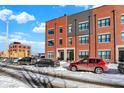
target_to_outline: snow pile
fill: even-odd
[[[0,75],[0,88],[30,88],[28,86],[20,81],[17,80],[13,78],[8,76]]]

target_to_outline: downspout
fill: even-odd
[[[113,36],[114,40],[114,62],[116,62],[116,10],[111,11],[113,12],[113,26],[114,34],[113,32],[114,38]]]
[[[77,55],[76,57],[77,53],[77,39],[76,41],[77,37],[76,34],[77,36],[76,31],[76,23],[77,19],[75,19],[74,22],[75,26],[74,24],[75,28],[75,34],[74,32],[75,38],[75,60],[77,60]]]
[[[89,24],[89,58],[91,56],[91,52],[90,49],[91,51],[90,39],[91,39],[90,34],[91,36],[90,29],[90,17],[92,16],[88,16]]]
[[[47,56],[47,32],[48,34],[47,29],[47,23],[45,26],[46,30],[45,28],[45,58],[49,58]]]
[[[56,60],[56,23],[54,24],[55,28],[54,33],[55,34],[54,39],[54,49],[55,47],[54,51],[55,57],[54,55],[54,60]]]
[[[94,30],[95,36],[94,34],[95,38],[95,57],[97,57],[97,41],[96,28],[96,13],[94,16],[94,21],[95,25],[93,26],[95,27],[94,29],[95,31]]]

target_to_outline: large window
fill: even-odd
[[[49,31],[48,29],[48,34],[50,35],[54,34],[54,29],[50,29]]]
[[[82,44],[87,44],[89,41],[89,37],[87,36],[80,36],[79,39],[79,43]]]
[[[62,33],[63,32],[63,28],[61,27],[59,27],[59,32]]]
[[[89,26],[89,23],[87,22],[83,23],[79,23],[78,27],[79,25],[79,31],[81,31],[88,30]]]
[[[54,53],[52,52],[48,52],[48,58],[50,59],[54,57]]]
[[[98,42],[110,42],[111,40],[111,35],[109,34],[101,34],[103,35],[98,35]]]
[[[61,39],[59,39],[59,44],[62,45],[63,44],[63,40]]]
[[[111,57],[111,52],[109,51],[98,51],[98,57],[105,59],[110,59]]]
[[[124,32],[122,32],[121,35],[122,40],[124,40]]]
[[[80,51],[79,54],[79,58],[84,58],[89,56],[89,51]]]
[[[101,27],[110,26],[110,18],[106,18],[104,19],[98,20],[98,27]]]
[[[72,41],[73,41],[72,37],[69,37],[68,40],[69,45],[72,45]]]
[[[69,24],[68,27],[68,33],[71,33],[72,31],[72,24]]]
[[[48,46],[54,46],[54,40],[49,40],[48,42]]]
[[[121,15],[121,23],[124,23],[124,15]]]

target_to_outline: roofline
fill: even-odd
[[[67,17],[67,15],[63,15],[65,16],[59,16],[61,17],[54,18],[45,22],[46,23],[51,21],[54,20],[64,17]]]
[[[82,13],[89,11],[93,11],[92,10],[100,8],[106,6],[110,6],[108,5],[104,5],[94,8],[86,10],[76,13],[68,15],[69,16],[76,15]]]
[[[110,6],[108,5],[104,5],[94,8],[86,10],[76,13],[68,15],[67,14],[66,17],[79,14],[82,13],[96,9],[106,6]],[[66,16],[60,16],[61,17],[54,18],[45,22],[46,23],[51,21],[57,19],[64,17]]]

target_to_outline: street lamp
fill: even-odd
[[[9,57],[9,49],[8,51],[9,47],[9,45],[8,42],[9,44],[8,38],[9,26],[9,21],[4,22],[6,23],[6,57]]]

